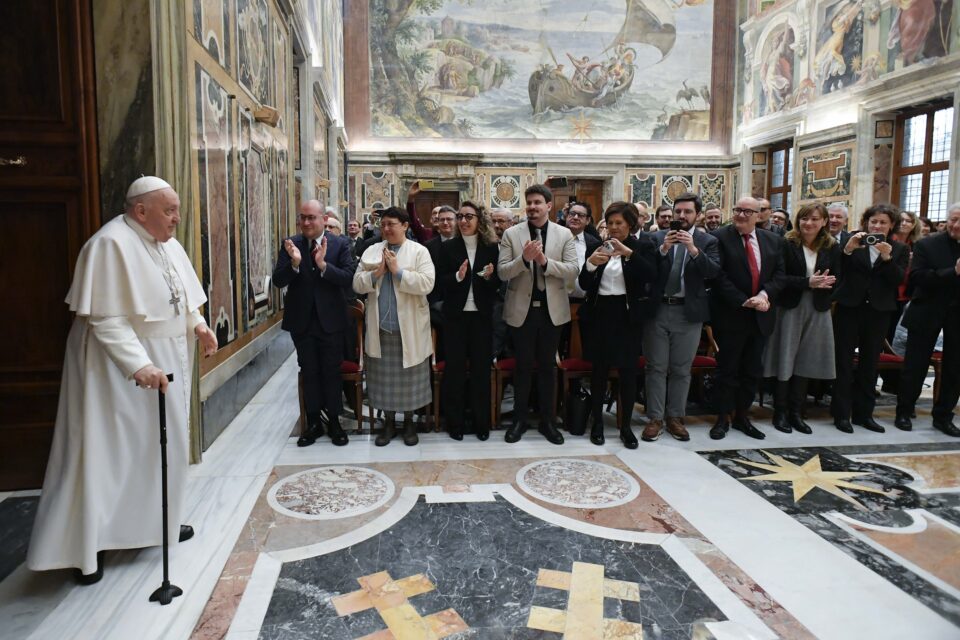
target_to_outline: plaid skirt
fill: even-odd
[[[410,368],[403,368],[402,338],[399,333],[392,334],[381,331],[379,335],[381,351],[381,358],[376,358],[365,355],[365,367],[367,371],[367,393],[370,406],[385,411],[410,411],[418,409],[430,403],[432,394],[430,379],[430,358]]]

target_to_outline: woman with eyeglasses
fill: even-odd
[[[645,308],[641,300],[649,296],[649,288],[657,277],[657,258],[654,243],[646,233],[635,239],[633,235],[639,228],[639,213],[634,203],[614,202],[603,212],[609,238],[589,254],[579,276],[579,285],[587,294],[586,301],[580,308],[581,332],[590,332],[591,339],[585,343],[586,357],[591,363],[591,395],[593,419],[590,440],[593,444],[603,445],[605,441],[602,420],[603,400],[610,369],[616,367],[619,375],[620,439],[628,449],[638,448],[638,441],[631,428],[632,415],[635,401],[637,368],[641,347],[642,326]]]
[[[357,294],[367,294],[365,344],[368,400],[371,406],[385,412],[385,427],[375,440],[375,446],[387,446],[395,434],[396,413],[403,413],[403,442],[409,446],[417,445],[418,439],[412,413],[431,402],[430,367],[429,359],[433,351],[427,297],[436,283],[434,266],[427,248],[405,237],[411,221],[407,212],[395,206],[381,212],[380,224],[383,240],[372,245],[364,251],[353,280],[353,288]]]
[[[833,327],[830,313],[832,292],[841,268],[841,250],[829,231],[828,214],[824,206],[817,203],[803,207],[796,213],[793,229],[787,232],[783,243],[784,271],[781,282],[782,287],[774,298],[776,309],[775,328],[767,342],[763,360],[765,377],[775,377],[777,381],[774,406],[773,427],[784,433],[797,432],[811,434],[811,428],[803,419],[802,413],[809,379],[831,380],[835,378],[835,361]]]
[[[456,236],[439,247],[436,281],[443,292],[443,335],[445,355],[444,384],[441,395],[449,436],[456,440],[462,440],[464,431],[465,396],[469,396],[475,432],[478,440],[487,440],[491,421],[489,381],[493,342],[493,308],[500,281],[496,272],[498,257],[498,241],[489,215],[481,205],[465,200],[456,215]]]

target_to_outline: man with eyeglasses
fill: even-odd
[[[780,236],[785,236],[785,229],[773,223],[771,219],[773,211],[770,201],[765,198],[758,198],[758,211],[756,227],[768,231],[772,232]]]
[[[574,202],[569,206],[566,216],[566,227],[571,231],[577,253],[578,272],[584,265],[586,258],[600,243],[599,239],[585,232],[586,227],[592,220],[592,213],[588,203]],[[582,302],[586,295],[575,279],[569,291],[570,302]]]
[[[327,220],[325,224],[325,230],[331,234],[337,236],[341,236],[341,226],[339,220],[331,215],[328,214]]]
[[[662,204],[656,210],[655,222],[658,230],[669,230],[670,221],[673,219],[673,209],[670,205]]]
[[[334,445],[341,446],[347,444],[348,438],[340,425],[341,395],[340,367],[344,353],[344,333],[347,326],[346,291],[352,287],[355,264],[346,239],[323,230],[328,218],[317,199],[302,203],[299,219],[300,233],[284,240],[272,278],[273,284],[279,288],[286,287],[284,316],[281,327],[290,333],[294,342],[303,379],[303,391],[307,425],[296,444],[301,447],[312,445],[322,434],[321,412],[325,410],[329,420],[329,435]]]
[[[744,195],[734,207],[732,223],[713,232],[718,241],[720,267],[711,290],[711,319],[719,349],[715,402],[719,416],[709,435],[713,439],[723,439],[731,426],[753,438],[762,439],[766,436],[750,422],[748,413],[759,385],[763,351],[767,338],[774,330],[775,314],[771,313],[771,300],[779,290],[784,273],[784,263],[781,246],[783,240],[774,233],[757,228],[762,201]]]
[[[436,270],[439,262],[441,244],[454,238],[456,234],[457,211],[448,205],[442,205],[437,215],[437,234],[423,244],[428,250]],[[443,293],[441,287],[435,287],[428,297],[430,308],[431,322],[439,331],[442,326]],[[442,338],[438,344],[442,345]],[[442,348],[438,358],[442,355]]]

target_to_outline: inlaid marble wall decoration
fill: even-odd
[[[232,71],[232,40],[230,24],[230,6],[226,0],[193,0],[193,35],[216,62],[228,72]]]
[[[655,208],[661,204],[672,204],[674,198],[687,190],[699,194],[704,203],[711,202],[723,208],[729,206],[729,196],[726,186],[733,172],[728,169],[701,169],[691,168],[689,172],[679,173],[675,170],[665,169],[645,169],[627,167],[625,175],[625,198],[632,202],[644,202]]]
[[[272,76],[274,84],[273,93],[273,105],[278,111],[280,116],[276,126],[278,130],[285,131],[287,126],[288,71],[292,65],[288,61],[288,49],[286,31],[275,21],[272,26],[273,31],[272,38]]]
[[[642,173],[630,175],[628,191],[629,189],[628,201],[635,203],[642,202],[650,203],[654,202],[654,193],[656,182],[656,175]]]
[[[329,164],[327,143],[328,129],[328,120],[316,95],[314,95],[313,109],[314,125],[313,151],[315,187],[315,198],[320,201],[326,207],[329,190],[321,185],[320,180],[329,180]]]
[[[391,167],[385,166],[350,166],[348,170],[350,195],[354,199],[351,203],[351,211],[356,211],[359,220],[363,221],[365,215],[375,208],[386,208],[390,206],[404,206],[397,195],[397,176]]]
[[[687,192],[691,192],[694,190],[693,183],[693,175],[674,175],[664,177],[660,191],[660,202],[667,204],[672,206],[675,198]]]
[[[523,191],[520,186],[520,175],[496,175],[491,177],[490,182],[490,200],[491,206],[503,208],[514,209],[520,207]]]
[[[890,202],[891,198],[891,186],[893,163],[893,144],[876,144],[874,148],[873,203],[885,202]]]
[[[270,40],[268,27],[269,13],[266,0],[236,0],[236,25],[238,48],[238,79],[242,87],[248,91],[256,101],[262,104],[270,104]]]
[[[766,190],[766,168],[754,168],[751,173],[751,182],[750,195],[756,198],[761,198],[765,196]]]
[[[271,214],[271,179],[266,147],[251,132],[252,116],[244,113],[241,117],[241,169],[242,183],[241,236],[243,243],[244,302],[246,307],[246,319],[249,327],[258,324],[269,310],[269,289],[273,263],[273,242],[275,231]]]
[[[234,109],[226,91],[198,62],[195,67],[196,89],[199,99],[196,106],[197,156],[200,210],[206,214],[200,216],[202,274],[208,300],[206,307],[207,322],[216,332],[219,345],[223,346],[234,340],[237,334],[237,305],[235,281],[236,227],[233,193],[234,187]]]
[[[701,198],[705,210],[708,205],[722,207],[724,200],[724,193],[725,175],[720,173],[714,174],[701,174],[698,176],[697,193]]]
[[[797,169],[798,173],[795,182],[800,188],[798,203],[815,202],[831,202],[849,198],[852,191],[851,182],[854,170],[854,141],[828,147],[802,151],[798,155]]]

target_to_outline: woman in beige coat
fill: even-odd
[[[360,265],[354,276],[353,287],[357,294],[367,294],[365,343],[368,398],[371,406],[385,411],[385,428],[374,441],[377,446],[386,446],[394,436],[396,412],[403,412],[404,426],[403,441],[410,446],[417,444],[418,439],[412,418],[414,410],[429,404],[431,395],[429,359],[432,353],[430,318],[427,297],[434,287],[435,277],[434,266],[427,248],[405,238],[411,220],[404,210],[392,206],[381,213],[381,229],[384,240],[369,247],[362,253]]]

